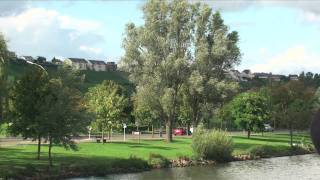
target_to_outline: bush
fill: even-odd
[[[0,136],[6,136],[10,133],[8,133],[8,129],[9,125],[6,123],[2,123],[4,124],[0,124]]]
[[[150,154],[149,156],[149,160],[148,162],[151,166],[159,168],[169,167],[171,163],[168,159],[159,154]]]
[[[256,145],[258,146],[254,146],[249,149],[249,152],[251,156],[258,156],[262,158],[265,158],[275,156],[280,156],[285,155],[287,154],[286,150],[282,150],[273,146],[265,145]]]
[[[256,145],[258,146],[254,146],[248,150],[251,156],[258,156],[262,158],[277,157],[283,156],[298,155],[307,154],[312,152],[312,151],[308,149],[301,146],[293,146],[292,148],[288,146],[289,147],[278,147],[266,145]]]
[[[198,159],[214,160],[218,162],[222,162],[229,161],[232,159],[233,146],[233,142],[231,137],[228,136],[226,132],[222,131],[215,130],[209,131],[205,130],[202,126],[199,126],[195,131],[192,138],[192,148],[195,155]]]

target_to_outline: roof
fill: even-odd
[[[270,76],[272,74],[266,73],[254,73],[255,76]]]
[[[99,60],[87,60],[92,64],[101,65],[105,65],[107,64],[103,61]]]
[[[87,63],[87,61],[85,59],[81,58],[67,58],[73,62],[78,63]]]
[[[298,77],[298,75],[290,75],[287,77]]]
[[[35,59],[31,56],[22,56],[25,60],[29,61],[33,61]]]
[[[55,57],[52,59],[52,62],[64,62],[60,59]]]

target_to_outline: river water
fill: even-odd
[[[172,168],[155,170],[139,173],[124,174],[110,175],[105,177],[75,178],[78,180],[90,179],[91,180],[100,180],[104,179],[111,180],[320,180],[320,156],[315,154],[305,155],[287,157],[283,157],[266,159],[247,161],[242,161],[216,165],[211,167],[198,167],[176,168]]]

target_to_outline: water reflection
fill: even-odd
[[[320,156],[313,154],[311,155],[306,155],[289,157],[285,157],[266,159],[252,161],[234,162],[219,165],[212,167],[200,167],[178,168],[154,170],[148,172],[128,174],[114,175],[98,178],[94,177],[90,178],[79,178],[82,179],[89,179],[96,180],[100,179],[115,180],[279,180],[277,179],[286,180],[320,180]]]

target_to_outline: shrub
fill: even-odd
[[[159,154],[150,154],[149,157],[149,161],[148,161],[151,166],[159,168],[169,167],[171,163],[168,159]]]
[[[249,149],[249,152],[251,156],[258,156],[264,158],[275,156],[279,156],[287,154],[288,153],[284,150],[281,150],[273,146],[265,145],[256,145],[258,146],[254,146]]]
[[[0,136],[7,136],[9,134],[8,129],[9,125],[6,123],[4,123],[0,125]]]
[[[313,151],[301,146],[293,146],[292,148],[288,146],[289,147],[278,147],[266,145],[256,145],[258,146],[254,146],[248,150],[251,156],[258,156],[262,158],[276,157],[283,156],[298,155],[307,154]]]
[[[232,159],[233,146],[233,142],[231,137],[228,136],[226,132],[222,131],[214,130],[210,131],[206,130],[201,126],[197,127],[193,135],[192,140],[192,148],[195,155],[198,159],[214,160],[218,162],[222,162],[229,161]]]

